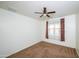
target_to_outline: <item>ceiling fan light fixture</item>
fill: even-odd
[[[36,12],[34,13],[41,14],[43,14],[39,17],[45,16],[43,17],[50,17],[50,14],[55,13],[57,12],[53,11],[47,12],[47,10],[45,6],[43,9],[43,12]]]
[[[43,14],[43,16],[46,16],[46,14]]]

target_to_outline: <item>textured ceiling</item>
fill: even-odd
[[[47,11],[56,11],[56,14],[55,12],[54,17],[58,17],[67,15],[72,14],[79,12],[79,2],[77,1],[10,1],[12,2],[8,1],[7,2],[5,1],[1,2],[0,3],[0,8],[2,8],[15,12],[22,14],[26,16],[32,17],[33,18],[37,18],[35,19],[40,18],[39,16],[41,15],[38,14],[33,13],[38,11],[41,12],[43,7],[47,7]],[[51,16],[52,16],[52,15],[51,14]]]

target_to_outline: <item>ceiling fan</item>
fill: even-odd
[[[47,12],[47,8],[45,6],[43,9],[43,12],[34,12],[37,14],[43,14],[39,17],[45,16],[50,17],[50,15],[48,14],[57,13],[55,11]]]

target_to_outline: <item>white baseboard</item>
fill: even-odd
[[[25,47],[22,48],[11,53],[4,55],[0,55],[0,58],[5,58],[13,54],[18,52],[31,46],[40,42],[42,41],[40,40],[38,41],[33,42],[35,43],[29,44],[29,46]]]
[[[79,57],[79,50],[77,48],[76,51]]]

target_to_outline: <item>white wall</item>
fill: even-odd
[[[76,16],[76,49],[79,56],[79,12]]]
[[[4,10],[5,9],[0,9],[0,57],[5,57],[10,55],[21,50],[30,46],[40,41],[41,41],[41,27],[40,29],[41,25],[40,27],[40,21],[38,20],[33,19],[19,14]]]
[[[76,33],[76,28],[75,30],[76,26],[75,28],[76,20],[76,15],[74,14],[75,15],[70,15],[57,18],[53,18],[55,19],[59,19],[64,17],[65,19],[65,42],[63,41],[52,39],[45,39],[45,21],[42,22],[43,26],[43,28],[42,26],[43,30],[42,33],[43,31],[43,35],[42,38],[43,36],[43,41],[50,42],[51,43],[60,45],[74,48],[76,47],[75,43],[76,45],[75,41],[76,43],[76,35],[75,37]],[[53,19],[52,20],[53,22]]]

